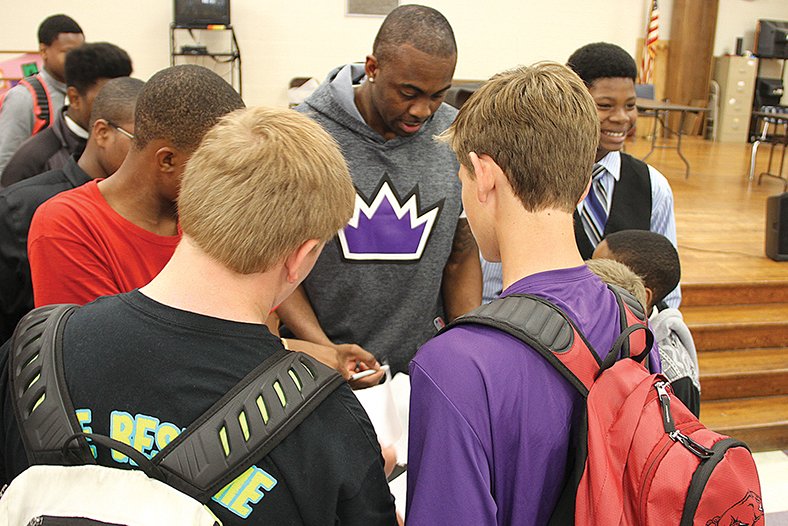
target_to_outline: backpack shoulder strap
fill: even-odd
[[[63,371],[62,342],[65,323],[78,305],[53,305],[36,309],[23,318],[14,333],[9,362],[9,373],[14,409],[30,464],[95,464],[87,439],[121,451],[133,458],[148,475],[157,478],[203,503],[248,468],[251,462],[268,454],[344,381],[336,371],[303,353],[281,350],[257,367],[150,461],[130,447],[100,435],[83,433],[68,392]]]
[[[629,327],[639,327],[643,326],[647,327],[648,321],[644,306],[630,293],[626,290],[620,287],[614,285],[608,284],[608,288],[614,293],[619,309],[620,330],[623,334]],[[631,357],[641,363],[646,359],[653,343],[649,343],[649,336],[650,328],[645,331],[634,331],[630,332],[629,337],[624,340],[622,346],[622,357]],[[637,350],[640,354],[632,356],[632,350]]]
[[[514,294],[496,300],[454,320],[443,331],[457,325],[472,323],[493,327],[514,336],[528,345],[540,354],[552,365],[585,397],[590,389],[603,366],[603,362],[574,322],[558,307],[546,299],[528,294]],[[639,302],[623,289],[611,286],[620,310],[622,337],[618,340],[609,354],[611,361],[630,356],[630,348],[641,349],[647,346],[647,338],[643,331],[634,330],[644,326],[645,315]],[[638,358],[642,360],[648,354],[645,350]]]
[[[469,323],[490,326],[507,333],[524,342],[540,354],[552,365],[585,397],[593,383],[601,361],[585,338],[563,311],[555,305],[544,298],[527,294],[513,294],[496,300],[454,320],[443,331],[455,326]]]
[[[252,462],[266,455],[292,431],[337,388],[344,383],[344,379],[334,370],[303,353],[282,350],[261,364],[161,451],[153,460],[165,476],[166,483],[204,503],[249,467]]]
[[[26,88],[29,92],[32,98],[33,104],[33,117],[34,121],[31,136],[36,134],[50,126],[51,118],[51,111],[52,103],[50,94],[46,85],[37,74],[20,80],[18,84]],[[0,97],[0,105],[1,107],[8,92],[7,90]]]
[[[37,74],[20,81],[20,83],[25,83],[30,91],[33,98],[34,110],[34,126],[31,134],[34,135],[50,126],[52,109],[52,104],[50,95],[47,87],[38,74]]]
[[[66,385],[62,361],[62,339],[66,321],[78,307],[74,305],[51,305],[33,310],[20,321],[13,335],[9,358],[9,375],[12,403],[22,439],[30,464],[67,464],[62,448],[69,437],[81,430]],[[83,458],[83,462],[94,462],[86,441],[82,438],[70,450]]]

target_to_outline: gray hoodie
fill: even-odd
[[[349,65],[331,72],[326,80],[297,110],[315,119],[339,144],[347,160],[357,193],[355,211],[348,226],[327,244],[304,287],[320,324],[330,339],[336,343],[357,343],[391,365],[393,371],[407,371],[407,364],[420,345],[433,335],[443,313],[441,294],[442,273],[450,253],[455,229],[461,213],[461,187],[457,177],[458,165],[455,155],[447,145],[435,141],[433,137],[447,129],[458,112],[444,103],[416,134],[387,141],[364,122],[353,101],[353,85],[359,84],[364,76],[363,65]]]

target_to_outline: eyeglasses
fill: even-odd
[[[117,125],[112,122],[107,120],[107,124],[114,128],[118,131],[123,135],[132,140],[134,139],[134,134],[131,133],[127,131],[121,127]]]

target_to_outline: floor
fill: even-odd
[[[744,282],[783,280],[788,279],[788,262],[776,262],[767,258],[764,253],[766,199],[783,191],[782,181],[764,177],[760,185],[747,179],[750,159],[750,145],[742,143],[717,143],[694,138],[685,138],[682,150],[689,161],[691,169],[689,177],[685,177],[685,167],[674,149],[657,149],[647,160],[668,178],[674,192],[677,229],[683,283]],[[761,481],[764,509],[768,526],[788,526],[788,451],[768,451],[754,454]],[[626,147],[628,153],[641,158],[649,151],[649,140],[638,139]],[[756,174],[765,169],[768,156],[767,151],[761,151],[758,157]]]
[[[657,149],[649,157],[647,161],[664,174],[673,188],[678,242],[682,268],[682,283],[697,283],[741,281],[767,281],[788,278],[788,263],[771,261],[765,255],[765,210],[767,197],[782,193],[782,181],[765,177],[761,185],[748,181],[746,174],[749,168],[750,146],[744,143],[717,143],[689,137],[684,140],[682,150],[690,162],[691,170],[689,177],[685,177],[685,167],[674,149]],[[639,158],[649,151],[649,141],[639,138],[636,142],[627,144],[627,152]],[[760,151],[756,173],[765,168],[769,151]]]
[[[770,526],[788,526],[788,451],[772,451],[756,453],[754,455],[761,483],[762,497],[766,519],[766,523]]]

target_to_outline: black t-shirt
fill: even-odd
[[[65,328],[63,350],[65,375],[78,417],[84,429],[126,442],[151,457],[269,356],[281,348],[281,342],[262,325],[233,322],[169,308],[135,291],[123,295],[100,298],[73,313]],[[385,478],[378,442],[368,417],[347,385],[341,386],[323,402],[285,440],[212,498],[209,506],[224,524],[361,525],[395,524],[394,505]],[[0,394],[3,398],[0,482],[7,482],[27,467],[27,461],[7,392],[7,343],[0,352]],[[128,458],[100,447],[96,451],[99,464],[128,469]]]

